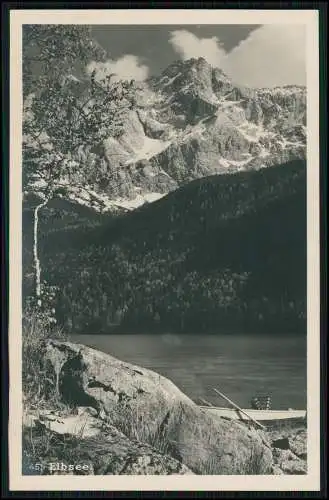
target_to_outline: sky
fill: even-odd
[[[192,57],[204,57],[211,65],[221,67],[235,83],[252,87],[271,87],[283,85],[306,85],[306,31],[303,25],[272,24],[270,25],[165,25],[94,25],[92,29],[93,37],[108,51],[109,59],[104,63],[98,63],[95,68],[100,74],[105,72],[116,73],[120,78],[144,80],[153,75],[159,75],[172,61],[188,59]]]

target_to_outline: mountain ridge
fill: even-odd
[[[84,190],[67,186],[68,199],[93,207],[100,212],[120,210],[133,210],[144,203],[154,201],[192,180],[212,175],[263,168],[295,159],[304,159],[306,155],[306,89],[300,86],[289,86],[270,89],[253,89],[235,85],[221,69],[212,67],[203,57],[186,61],[175,61],[157,77],[153,77],[145,82],[132,82],[136,104],[135,109],[130,111],[125,121],[123,134],[119,137],[106,139],[100,148],[93,151],[84,149],[77,160],[80,164],[80,175],[84,180]]]

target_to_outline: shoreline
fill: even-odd
[[[48,398],[33,402],[25,397],[23,427],[23,444],[25,471],[38,462],[42,465],[40,474],[49,473],[60,474],[64,472],[47,468],[48,463],[90,464],[88,468],[82,470],[72,469],[69,474],[117,475],[126,474],[196,474],[200,475],[219,474],[229,475],[272,474],[306,474],[306,457],[302,460],[296,453],[304,454],[305,428],[298,429],[292,433],[291,428],[274,429],[270,432],[260,431],[239,421],[213,417],[197,405],[170,380],[151,370],[119,360],[103,352],[67,341],[47,339],[42,362],[48,361],[47,379],[37,381],[42,391],[49,380],[53,380]]]

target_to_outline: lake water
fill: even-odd
[[[217,388],[235,402],[243,407],[250,407],[250,400],[256,393],[272,395],[272,409],[294,408],[299,409],[306,409],[306,337],[290,336],[263,336],[237,335],[232,336],[188,335],[72,335],[72,341],[84,344],[110,354],[120,359],[158,372],[170,379],[184,392],[196,401],[201,397],[218,406],[226,406],[225,402],[216,395],[212,388]]]

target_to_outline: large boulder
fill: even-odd
[[[58,378],[58,388],[62,399],[71,405],[93,407],[100,417],[130,438],[135,438],[176,459],[197,474],[265,474],[270,471],[272,463],[271,447],[260,432],[241,424],[215,417],[200,408],[174,385],[171,381],[152,371],[120,361],[109,355],[82,345],[58,341],[48,341],[47,346],[47,359]]]

